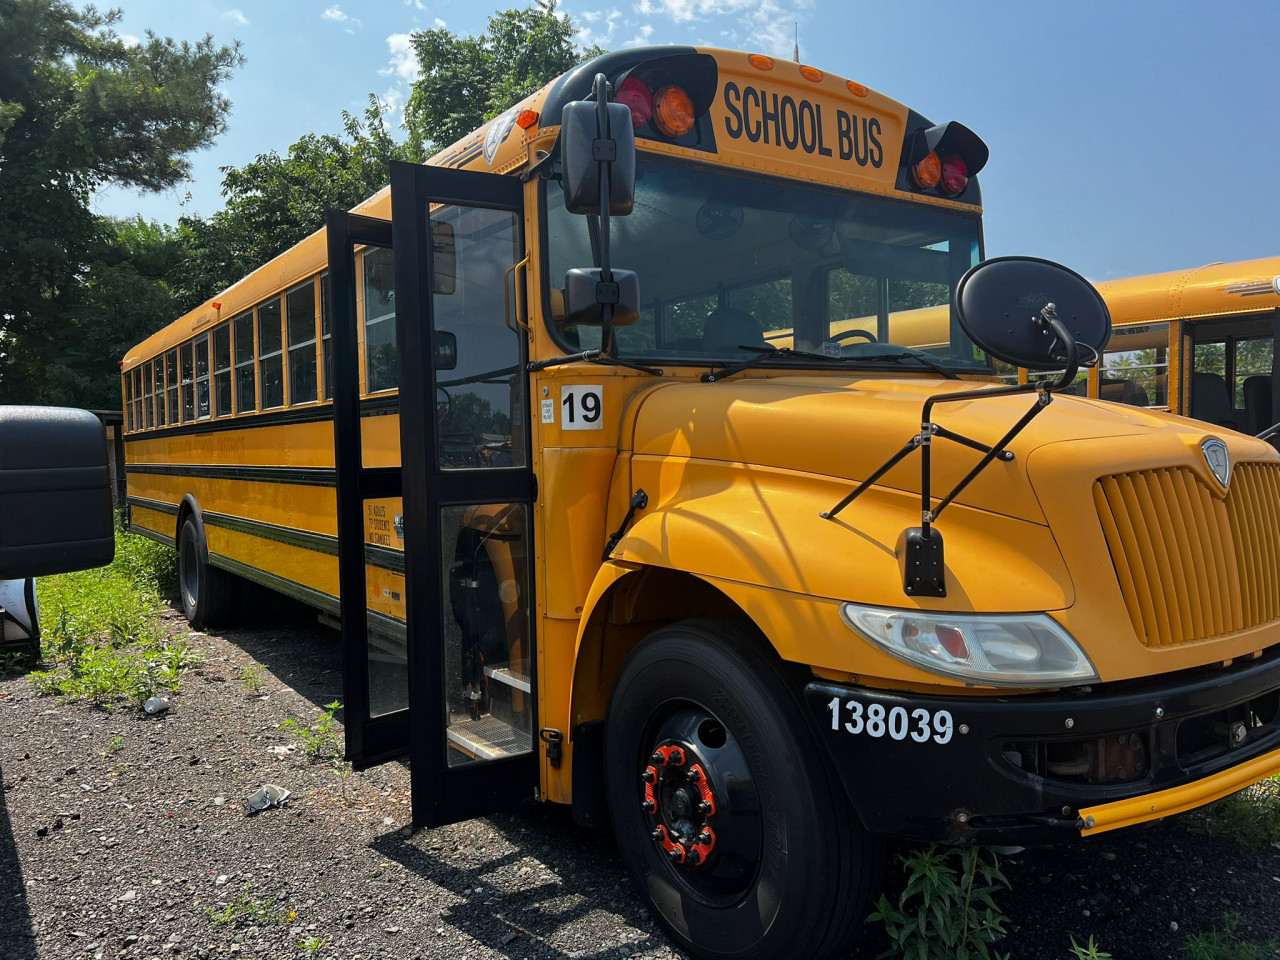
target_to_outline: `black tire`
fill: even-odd
[[[682,622],[656,631],[627,657],[617,677],[606,721],[605,779],[612,819],[623,858],[655,917],[679,947],[702,959],[826,958],[847,947],[872,898],[879,892],[883,866],[883,842],[864,831],[823,756],[802,711],[802,676],[793,676],[751,624],[726,620]],[[674,811],[689,804],[659,779],[653,791],[659,812],[648,810],[650,775],[662,744],[687,743],[713,790],[714,812],[701,823],[680,819],[675,828],[689,838],[714,825],[718,844],[694,867],[692,856],[677,864],[661,835]],[[733,785],[717,794],[716,780],[743,763],[725,782]],[[660,779],[681,774],[664,763]],[[667,736],[674,730],[692,731],[691,737]],[[700,775],[689,768],[682,775],[696,782]]]
[[[234,610],[238,578],[209,564],[206,559],[207,554],[199,526],[192,515],[184,520],[179,537],[178,564],[179,593],[184,615],[193,629],[200,630],[230,624]]]

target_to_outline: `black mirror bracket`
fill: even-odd
[[[601,351],[611,357],[616,351],[613,334],[613,308],[619,301],[618,285],[614,283],[610,262],[610,200],[611,164],[617,160],[617,146],[615,140],[608,138],[609,128],[608,106],[610,86],[605,75],[599,72],[594,79],[594,89],[597,135],[592,144],[593,159],[599,163],[599,217],[600,281],[596,286],[596,302],[601,305]]]
[[[832,520],[890,470],[916,449],[921,450],[921,526],[904,529],[897,545],[897,552],[903,573],[904,593],[911,596],[946,597],[945,564],[941,534],[934,527],[942,511],[993,461],[1012,462],[1016,456],[1007,447],[1052,401],[1052,394],[1071,385],[1079,369],[1079,349],[1075,339],[1057,317],[1055,304],[1047,303],[1032,321],[1043,329],[1045,335],[1054,335],[1065,353],[1065,367],[1058,379],[1048,382],[1020,384],[930,396],[924,403],[921,416],[921,430],[876,470],[829,510],[820,513],[820,518]],[[991,447],[933,422],[933,407],[937,404],[982,398],[1035,392],[1035,404]],[[982,452],[982,456],[970,471],[934,507],[931,486],[931,452],[934,438],[946,439]]]

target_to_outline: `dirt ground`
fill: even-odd
[[[270,957],[387,958],[678,957],[641,906],[609,834],[579,830],[565,811],[531,804],[512,813],[410,835],[409,770],[396,762],[342,778],[332,764],[310,762],[279,724],[292,717],[308,723],[342,693],[338,635],[323,628],[284,623],[192,639],[204,660],[188,677],[170,712],[150,719],[125,706],[107,710],[40,697],[22,677],[0,682],[0,959]],[[1002,949],[1021,959],[1068,958],[1068,934],[1095,938],[1119,960],[1182,957],[1187,933],[1209,931],[1229,912],[1243,916],[1239,936],[1258,942],[1280,936],[1280,849],[1246,853],[1230,839],[1207,835],[1193,814],[1143,830],[1057,849],[1028,851],[1001,861],[1014,888],[998,900],[1013,921]],[[294,792],[286,806],[247,817],[239,800],[266,781]],[[236,901],[258,904],[262,915],[220,924],[210,917]],[[883,936],[869,927],[851,957],[869,960],[885,948]],[[259,663],[262,689],[253,691],[240,678]],[[300,945],[309,937],[324,945],[313,952]]]

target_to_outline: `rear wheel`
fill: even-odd
[[[629,655],[618,675],[608,713],[605,766],[612,819],[624,859],[657,918],[680,947],[700,957],[739,960],[828,957],[845,947],[879,885],[883,845],[863,831],[827,768],[782,665],[750,626],[734,621],[692,621],[660,629]]]
[[[209,564],[206,559],[207,554],[198,525],[193,517],[187,516],[180,531],[178,564],[179,590],[184,614],[193,628],[200,630],[229,623],[233,612],[238,578]]]

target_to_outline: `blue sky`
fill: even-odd
[[[918,0],[908,3],[832,0],[564,0],[559,9],[572,17],[585,39],[611,49],[637,43],[700,43],[790,56],[794,22],[799,23],[801,61],[867,84],[936,121],[957,119],[974,129],[991,147],[991,160],[982,174],[988,256],[1024,253],[1060,260],[1096,280],[1280,253],[1280,3],[1268,0],[1216,4],[1149,0],[963,3]],[[174,221],[185,211],[208,216],[221,206],[219,166],[243,164],[261,152],[282,151],[307,131],[338,132],[342,109],[361,112],[371,92],[399,107],[415,74],[407,34],[437,24],[462,33],[479,33],[497,4],[431,0],[118,0],[125,13],[118,32],[139,37],[148,29],[183,40],[211,33],[219,41],[241,40],[247,63],[224,88],[234,104],[226,135],[194,157],[193,180],[177,190],[153,196],[109,189],[94,200],[99,213]]]

